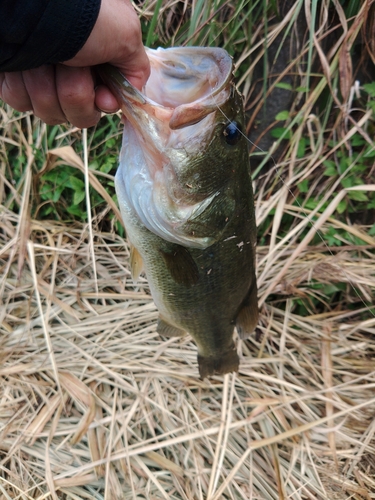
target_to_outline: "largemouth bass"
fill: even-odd
[[[217,373],[222,374],[238,370],[239,360],[233,339],[235,325],[241,339],[252,333],[257,323],[258,315],[255,263],[256,230],[247,141],[240,131],[245,129],[242,99],[232,81],[233,62],[227,52],[219,48],[180,47],[168,49],[146,50],[151,64],[151,75],[142,93],[137,90],[114,68],[102,67],[100,73],[117,97],[126,118],[119,167],[115,179],[117,196],[131,249],[131,267],[134,280],[144,270],[148,279],[152,295],[160,314],[157,330],[163,337],[190,333],[197,345],[199,370],[201,378]]]

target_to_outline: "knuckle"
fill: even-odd
[[[26,88],[28,92],[32,99],[36,99],[41,102],[45,101],[47,102],[55,93],[55,84],[53,70],[52,68],[46,68],[44,66],[29,70],[23,72],[23,80]]]
[[[95,95],[93,83],[85,78],[86,79],[74,79],[70,82],[60,86],[58,93],[59,93],[59,99],[63,107],[79,107],[84,108],[88,106],[94,102]]]
[[[22,109],[28,104],[28,100],[26,98],[23,86],[21,85],[21,81],[19,77],[16,73],[10,75],[9,73],[3,73],[1,81],[1,89],[0,91],[1,97],[4,101],[15,109],[19,111],[25,111],[28,109]]]
[[[72,107],[81,106],[85,104],[88,99],[86,94],[83,89],[78,87],[73,88],[67,87],[62,88],[59,93],[59,97],[63,108],[68,107]]]

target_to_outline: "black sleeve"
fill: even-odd
[[[91,32],[98,16],[101,0],[0,0],[0,71],[18,71],[35,68],[43,64],[63,62],[73,57],[83,46]]]

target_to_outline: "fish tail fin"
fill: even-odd
[[[211,375],[218,374],[220,375],[232,372],[237,372],[239,367],[239,358],[236,350],[233,346],[233,349],[229,349],[220,355],[215,357],[211,356],[204,356],[198,355],[199,372],[201,379],[203,379]]]

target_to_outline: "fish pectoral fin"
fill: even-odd
[[[141,273],[142,273],[143,269],[143,260],[138,250],[131,244],[130,245],[130,263],[131,273],[133,281],[137,282]]]
[[[198,360],[199,372],[201,379],[205,378],[212,375],[217,374],[221,375],[232,372],[237,372],[239,367],[239,358],[236,350],[233,345],[233,348],[226,351],[219,356],[204,356],[198,355]]]
[[[165,320],[164,320],[162,316],[160,315],[158,319],[157,328],[157,332],[162,336],[168,337],[181,336],[185,335],[186,332],[182,329],[176,327],[172,325]]]
[[[258,308],[258,303],[256,282],[254,277],[253,284],[246,298],[241,307],[236,319],[236,326],[238,334],[240,339],[244,339],[248,338],[255,329],[257,325],[259,313]]]
[[[159,251],[171,276],[176,283],[189,287],[196,284],[199,280],[199,271],[196,263],[195,262],[188,249],[179,245],[173,245],[170,250],[166,251],[160,249]]]

